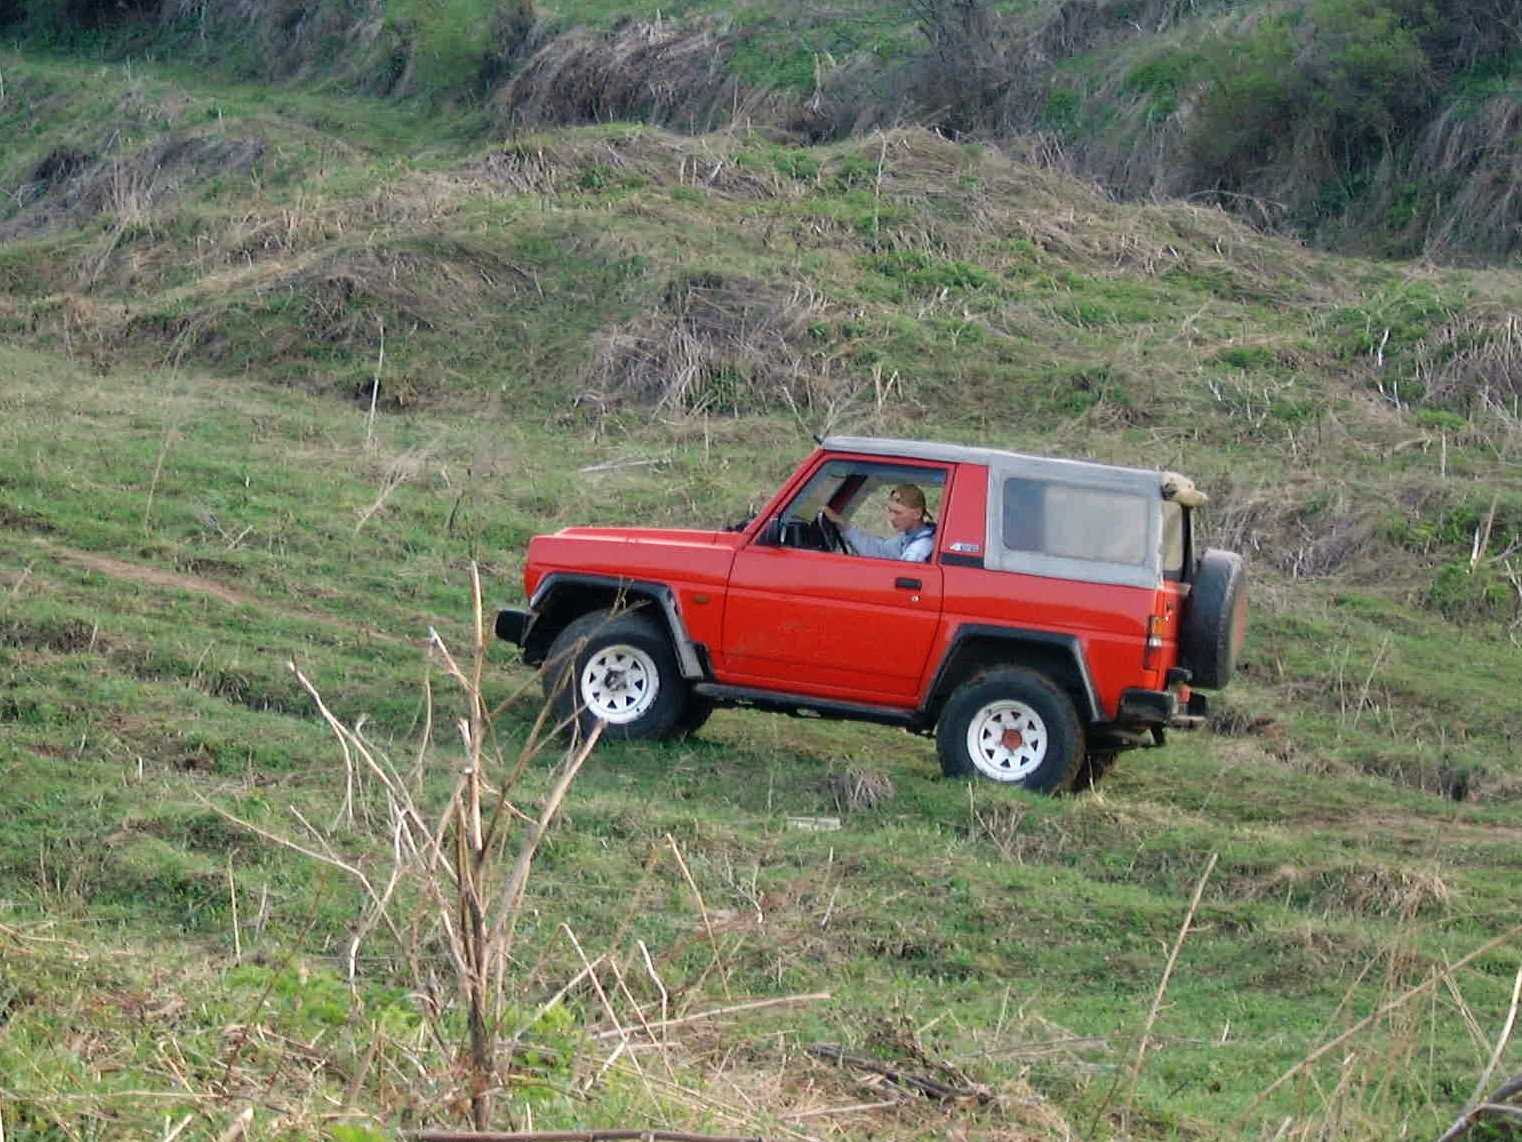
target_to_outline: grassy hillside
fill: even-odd
[[[1182,469],[1210,492],[1213,537],[1250,557],[1255,605],[1249,654],[1210,731],[1125,760],[1098,792],[1057,801],[939,780],[928,743],[887,730],[725,713],[681,747],[600,747],[578,775],[539,853],[512,939],[498,1128],[660,1127],[773,1137],[1435,1138],[1476,1092],[1522,1069],[1503,1034],[1518,970],[1518,544],[1517,276],[1334,259],[1264,237],[1213,209],[1125,206],[1007,153],[907,130],[809,148],[742,131],[690,136],[621,125],[483,141],[446,118],[301,86],[233,87],[147,66],[0,54],[0,693],[0,1111],[9,1138],[217,1137],[251,1107],[246,1137],[374,1137],[467,1121],[466,1022],[428,890],[402,882],[393,926],[367,926],[363,885],[386,886],[399,843],[380,776],[346,757],[290,663],[348,728],[437,821],[467,768],[455,720],[470,713],[438,647],[469,658],[473,562],[490,606],[514,601],[526,537],[574,521],[719,524],[768,494],[824,428],[908,434]],[[538,714],[534,679],[493,646],[482,679],[494,729],[477,737],[492,787],[511,778]],[[509,795],[530,819],[552,799],[559,750],[541,747]],[[529,828],[513,816],[508,861]]]
[[[224,6],[181,0],[12,2],[0,5],[0,33],[102,59],[168,61],[244,79],[306,82],[447,112],[456,127],[486,135],[612,121],[640,121],[693,133],[744,126],[803,143],[859,137],[874,129],[914,124],[960,139],[1020,141],[1049,164],[1077,172],[1128,199],[1176,198],[1212,204],[1270,231],[1303,236],[1331,249],[1475,264],[1515,260],[1522,222],[1513,188],[1522,169],[1519,139],[1522,10],[1515,1],[1434,5],[1405,0],[1301,0],[1285,5],[1125,0],[917,0],[811,8],[764,3],[609,4],[587,0],[248,0]]]

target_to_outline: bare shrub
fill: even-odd
[[[442,812],[426,803],[422,788],[424,760],[434,719],[431,688],[424,745],[409,774],[396,767],[362,732],[362,722],[351,727],[336,719],[310,681],[291,663],[291,669],[336,737],[345,768],[345,794],[332,826],[323,830],[292,809],[303,831],[298,841],[263,829],[214,806],[218,813],[264,838],[342,872],[356,884],[363,905],[346,950],[346,971],[353,982],[362,945],[379,932],[387,934],[410,969],[418,996],[427,997],[434,1035],[444,1041],[460,1033],[444,1013],[457,1004],[465,1019],[460,1051],[472,1123],[478,1131],[488,1128],[504,1050],[511,1051],[514,1037],[505,1035],[514,1010],[518,920],[535,854],[581,767],[600,737],[601,723],[586,740],[573,743],[535,814],[514,805],[517,784],[538,752],[549,721],[546,707],[516,760],[494,756],[488,748],[494,722],[482,689],[487,640],[478,573],[472,564],[473,636],[471,657],[461,664],[435,631],[430,631],[430,651],[434,660],[459,687],[468,711],[456,724],[462,745],[457,782]],[[371,844],[363,856],[351,855],[349,844],[335,844],[335,832],[367,830]],[[448,978],[458,994],[453,1000],[438,982]]]
[[[689,274],[671,280],[657,309],[602,336],[586,378],[595,401],[649,406],[653,411],[734,413],[780,407],[799,412],[838,414],[865,385],[865,379],[851,376],[826,348],[812,346],[811,328],[827,320],[832,308],[823,298],[800,287],[785,291],[750,279],[709,274]]]
[[[1046,109],[1054,66],[1061,61],[1104,45],[1163,31],[1195,7],[1184,0],[1146,0],[1139,4],[1118,0],[1063,0],[1038,8],[1034,17],[1013,18],[1000,12],[992,0],[914,0],[910,5],[929,50],[907,69],[903,82],[917,122],[958,133],[992,133],[1001,135],[1037,129]]]
[[[911,78],[912,90],[929,122],[963,134],[991,124],[989,118],[1002,118],[1014,92],[1032,89],[1042,61],[1011,51],[1012,31],[987,0],[915,0],[910,4],[929,49]]]
[[[378,0],[332,0],[322,3],[292,0],[160,0],[160,15],[164,23],[193,22],[204,36],[214,30],[234,39],[248,39],[262,50],[249,53],[248,58],[257,61],[259,74],[276,78],[294,78],[318,69],[333,70],[335,55],[352,65],[368,57],[387,28],[383,16],[385,5]],[[396,74],[378,74],[370,68],[368,91],[388,91]]]

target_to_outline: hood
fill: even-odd
[[[736,546],[741,537],[738,533],[712,530],[672,528],[607,527],[575,526],[563,529],[546,538],[561,538],[583,540],[595,540],[706,546],[715,545]]]

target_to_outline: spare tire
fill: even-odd
[[[1207,549],[1196,567],[1180,638],[1180,663],[1192,671],[1192,685],[1206,689],[1219,689],[1228,683],[1234,671],[1246,628],[1246,596],[1242,556],[1221,549]]]

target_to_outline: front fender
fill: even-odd
[[[498,617],[499,637],[505,628],[522,649],[524,662],[535,666],[543,662],[554,639],[566,625],[583,614],[600,609],[616,610],[648,607],[669,634],[682,676],[693,681],[708,678],[702,649],[691,640],[679,610],[675,593],[664,583],[582,573],[557,571],[547,574],[536,587],[527,611],[503,610]]]

